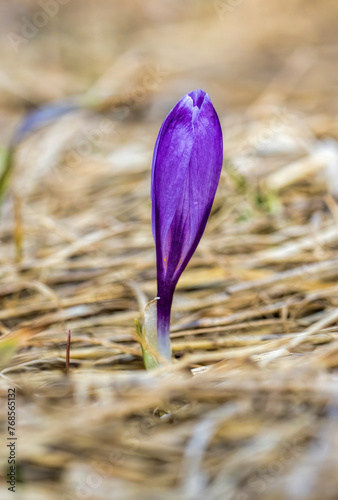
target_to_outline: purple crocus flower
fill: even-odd
[[[171,351],[169,333],[171,308],[174,291],[179,278],[192,256],[204,232],[220,178],[223,156],[222,132],[219,120],[208,94],[199,89],[184,96],[169,113],[162,125],[155,146],[152,167],[151,195],[152,203],[152,229],[156,247],[157,265],[157,292],[159,299],[157,303],[157,328],[158,352],[167,359],[171,359]]]

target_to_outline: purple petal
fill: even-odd
[[[156,232],[159,231],[162,242],[176,212],[177,205],[182,195],[183,185],[189,165],[192,147],[193,147],[192,102],[191,97],[185,96],[177,104],[168,115],[162,125],[155,146],[153,159],[151,195],[152,201],[152,225],[154,238],[156,241]]]
[[[159,351],[168,356],[170,312],[173,295],[177,281],[191,258],[202,236],[209,216],[221,173],[223,154],[222,133],[218,117],[208,95],[201,90],[196,90],[183,97],[168,115],[162,126],[155,146],[152,171],[152,224],[157,256],[157,276],[159,300],[157,304],[158,314],[158,329]]]
[[[49,124],[68,113],[78,109],[78,105],[74,102],[70,101],[63,101],[63,102],[48,104],[34,110],[29,113],[25,116],[16,130],[11,140],[11,144],[14,146],[24,139],[25,139],[27,135]]]

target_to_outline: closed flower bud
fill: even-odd
[[[152,168],[151,196],[152,200],[152,229],[156,247],[158,296],[157,307],[157,337],[159,354],[170,360],[171,352],[169,334],[171,305],[175,288],[179,278],[190,260],[204,232],[214,199],[221,173],[223,154],[222,132],[219,120],[208,94],[201,90],[196,90],[184,96],[169,113],[162,125],[155,145]]]

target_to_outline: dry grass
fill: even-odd
[[[192,16],[177,1],[166,15],[170,22],[164,21],[152,3],[136,3],[127,23],[128,1],[117,15],[111,56],[107,53],[108,27],[113,15],[88,1],[88,12],[83,12],[76,2],[65,7],[53,23],[19,52],[20,64],[14,65],[7,47],[1,48],[7,74],[17,85],[1,105],[0,133],[4,148],[9,136],[5,119],[14,124],[24,98],[35,103],[73,93],[95,108],[91,112],[72,113],[25,140],[17,150],[10,189],[2,207],[0,262],[0,322],[1,472],[6,474],[6,403],[8,386],[17,389],[18,499],[119,499],[336,500],[338,488],[338,291],[337,120],[332,85],[337,76],[334,59],[338,39],[330,40],[335,4],[324,12],[318,2],[306,2],[307,12],[322,30],[323,38],[303,18],[304,2],[290,1],[291,18],[276,0],[264,8],[262,0],[251,6],[245,2],[221,21],[209,5],[197,1]],[[153,143],[165,113],[183,93],[199,86],[209,90],[223,125],[226,161],[212,214],[203,240],[177,287],[172,318],[173,365],[145,373],[140,348],[135,340],[134,323],[144,303],[156,295],[155,254],[150,225],[149,177]],[[106,38],[89,38],[84,21],[94,12]],[[159,63],[163,74],[155,89],[144,89],[144,77]],[[69,375],[65,370],[67,333],[72,332]],[[69,43],[65,66],[61,67],[57,46]],[[87,33],[85,48],[73,43]],[[93,66],[83,64],[87,47]],[[12,498],[3,482],[1,498]],[[78,49],[79,66],[71,67]],[[146,90],[136,99],[135,88]],[[63,29],[66,38],[54,38]],[[89,133],[93,142],[84,146]],[[97,82],[86,92],[94,76]]]

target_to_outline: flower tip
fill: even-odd
[[[190,98],[191,98],[193,102],[193,106],[198,108],[201,109],[203,103],[206,98],[209,98],[208,94],[201,89],[196,89],[198,90],[193,91],[188,94]]]

